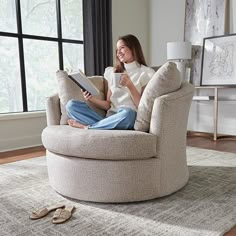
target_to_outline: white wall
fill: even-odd
[[[150,0],[150,41],[150,65],[154,66],[157,65],[162,65],[166,60],[166,43],[170,41],[180,41],[184,39],[184,29],[185,7],[185,0],[180,0],[176,1],[170,0]]]
[[[12,114],[0,115],[0,152],[36,146],[42,145],[41,140],[41,133],[44,127],[46,127],[46,119],[45,112],[35,112],[33,113],[18,113]]]
[[[149,65],[149,7],[149,0],[112,0],[112,21],[113,25],[112,29],[113,33],[113,53],[115,52],[117,37],[128,34],[132,34],[136,36],[139,40],[142,46],[145,58]]]
[[[185,4],[185,0],[172,1],[170,0],[150,0],[150,64],[152,65],[163,64],[166,60],[166,43],[169,41],[175,41],[182,40],[184,36],[184,26]],[[213,132],[213,102],[193,102],[191,107],[188,128],[190,130],[206,132]],[[236,127],[235,123],[236,119],[236,101],[229,101],[227,102],[223,101],[219,103],[219,109],[218,132],[222,134],[227,134],[236,135]],[[230,33],[236,33],[236,0],[230,0]],[[232,89],[228,90],[220,90],[220,96],[230,96],[231,98],[235,98],[236,89]],[[211,90],[204,90],[199,93],[201,94],[205,93],[208,95],[213,95]]]
[[[171,1],[173,0],[149,0],[149,8],[150,28],[149,32],[150,32],[149,42],[150,46],[149,51],[150,51],[150,55],[149,59],[150,65],[159,65],[163,64],[166,60],[166,43],[170,41],[180,41],[184,39],[184,31],[185,9],[185,0]],[[230,5],[229,3],[230,8],[229,13],[230,11],[230,33],[236,33],[236,0],[230,0]]]

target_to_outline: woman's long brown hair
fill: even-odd
[[[134,60],[140,64],[140,65],[144,65],[147,66],[143,53],[141,45],[138,39],[133,35],[130,34],[122,36],[116,41],[122,40],[127,47],[131,50],[134,57]],[[125,70],[124,63],[119,60],[117,56],[117,48],[116,51],[116,63],[114,67],[114,71],[117,72],[124,72]]]

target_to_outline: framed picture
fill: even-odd
[[[229,4],[229,0],[186,0],[185,7],[185,20],[184,35],[184,39],[191,42],[194,45],[202,45],[202,41],[204,37],[210,37],[223,34],[228,33],[228,18]]]
[[[230,34],[232,35],[227,35],[212,37],[204,38],[203,43],[202,61],[201,72],[201,79],[200,86],[236,86],[236,34]]]
[[[203,42],[203,37],[210,37],[229,33],[229,0],[186,0],[185,7],[185,17],[184,36],[184,40],[192,43],[192,63],[191,80],[193,84],[199,86],[200,82],[201,70],[201,65]]]

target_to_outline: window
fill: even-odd
[[[45,98],[57,92],[56,70],[69,68],[68,69],[76,70],[79,68],[84,69],[84,53],[83,30],[83,23],[82,0],[26,0],[22,1],[18,0],[1,0],[0,5],[0,113],[36,111],[45,109]]]

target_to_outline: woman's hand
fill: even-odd
[[[81,91],[82,91],[84,99],[87,101],[90,101],[88,100],[92,99],[93,96],[87,91],[84,91],[84,93],[82,89]]]
[[[109,99],[107,100],[102,100],[99,98],[97,98],[91,95],[89,92],[85,91],[84,92],[82,91],[84,99],[87,101],[91,102],[96,106],[99,108],[104,109],[102,110],[106,110],[110,109],[111,105],[111,103]]]
[[[140,94],[128,75],[129,74],[124,73],[124,75],[123,73],[120,80],[120,84],[123,86],[125,86],[129,89],[131,97],[136,107],[138,108],[139,103],[141,98],[141,94]]]
[[[119,83],[123,86],[125,86],[129,88],[133,85],[133,83],[128,75],[128,74],[125,73],[121,75],[121,78]]]

